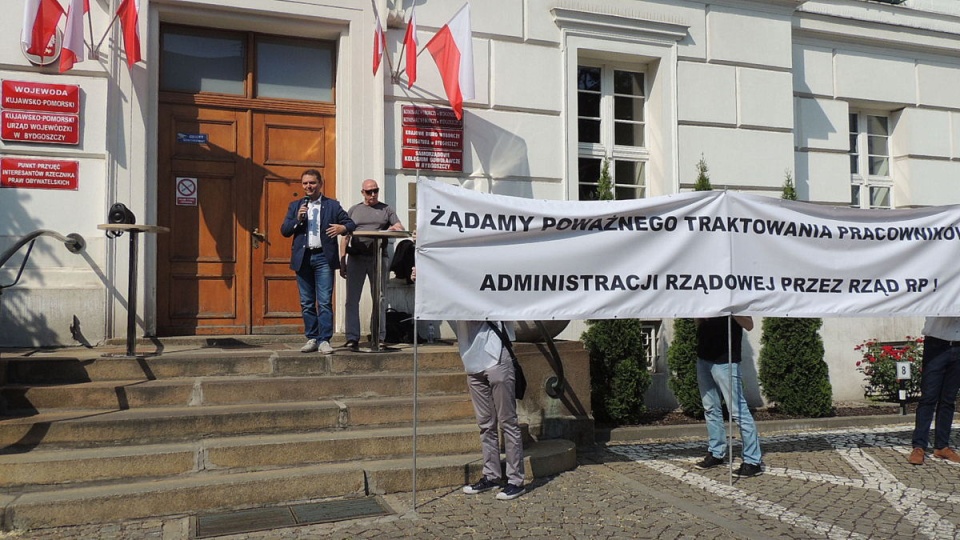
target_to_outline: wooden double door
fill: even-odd
[[[170,228],[170,233],[158,235],[157,288],[157,334],[162,336],[185,335],[292,333],[303,332],[295,274],[289,269],[291,240],[280,235],[280,226],[290,202],[303,197],[299,178],[306,168],[320,169],[325,179],[324,194],[335,197],[335,115],[315,112],[260,111],[250,108],[160,103],[158,155],[158,224]]]

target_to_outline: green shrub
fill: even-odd
[[[635,319],[616,319],[612,320],[587,321],[588,327],[581,338],[590,356],[592,403],[595,418],[602,423],[628,424],[638,422],[645,410],[644,396],[651,383],[651,378],[646,361],[646,354],[640,320]]]
[[[697,380],[697,346],[696,328],[693,318],[674,319],[673,337],[668,352],[668,363],[670,370],[669,386],[684,413],[691,416],[702,418],[704,413]]]
[[[697,173],[697,177],[695,181],[694,190],[697,191],[712,191],[713,188],[709,178],[708,169],[705,159],[702,154],[700,159],[696,165]]]
[[[762,324],[761,346],[758,377],[765,395],[769,401],[775,402],[781,412],[795,416],[818,417],[831,416],[833,412],[832,392],[827,365],[824,360],[824,347],[819,332],[823,320],[816,318],[764,318]]]

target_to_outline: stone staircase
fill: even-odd
[[[156,351],[137,358],[110,357],[94,349],[21,353],[0,352],[0,502],[3,530],[21,530],[266,506],[285,502],[410,491],[412,483],[413,348],[377,353],[338,351],[331,355],[301,354],[291,338],[249,344],[232,338],[227,346],[199,339],[154,343]],[[478,477],[480,468],[478,435],[460,361],[454,346],[442,345],[418,348],[417,488],[424,489],[459,486]],[[575,467],[575,444],[563,439],[533,441],[529,436],[526,445],[528,477],[547,476]]]

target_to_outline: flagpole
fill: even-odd
[[[113,25],[119,18],[119,13],[115,13],[114,17],[108,25],[103,35],[95,48],[94,52],[99,56],[99,51],[101,46],[103,42],[106,38]]]
[[[91,39],[89,46],[88,58],[95,60],[99,58],[99,54],[94,50],[93,43],[94,36],[92,24],[92,17],[91,10],[88,9],[86,13],[88,21],[88,27]]]
[[[393,83],[397,82],[397,75],[393,73],[394,69],[391,58],[388,52],[384,42],[383,47],[382,56],[385,56],[387,61],[388,67],[392,74],[391,79]],[[371,4],[375,14],[375,18],[379,25],[381,22],[379,15],[379,11],[376,4],[376,0],[371,0]],[[385,36],[388,29],[384,27],[381,29]]]

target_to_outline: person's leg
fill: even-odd
[[[328,342],[332,338],[333,330],[332,296],[333,288],[333,272],[322,252],[311,256],[311,263],[313,267],[317,299],[318,335],[318,342]]]
[[[377,258],[381,266],[382,270],[380,286],[380,290],[386,295],[386,286],[389,269],[389,260],[386,256]],[[386,320],[387,302],[380,302],[380,340],[385,342],[386,334]],[[376,275],[376,269],[374,266],[374,276]],[[371,278],[371,282],[373,281],[374,277]]]
[[[302,315],[304,322],[304,332],[307,339],[318,339],[319,335],[319,330],[316,306],[316,298],[315,280],[313,268],[309,261],[309,256],[306,256],[300,270],[296,271],[297,283],[299,292]]]
[[[938,339],[927,339],[924,344],[924,350],[922,358],[921,387],[921,394],[915,414],[915,427],[912,439],[912,447],[925,450],[928,445],[930,427],[942,389],[942,383],[949,355],[949,350],[946,343]]]
[[[517,486],[523,486],[525,476],[523,458],[522,434],[519,424],[516,407],[515,380],[515,372],[512,361],[508,351],[504,349],[501,353],[500,362],[486,371],[492,388],[492,394],[500,428],[503,434],[506,458],[506,472],[508,483]]]
[[[365,273],[362,262],[364,258],[348,255],[346,273],[345,314],[345,336],[347,341],[353,340],[359,341],[361,332],[360,327],[359,306],[366,273]]]
[[[491,387],[485,372],[475,374],[468,374],[467,378],[469,391],[474,408],[477,422],[480,432],[481,450],[484,465],[482,471],[484,478],[494,482],[500,482],[502,476],[500,462],[499,440],[497,431],[496,410]]]
[[[960,347],[950,347],[940,356],[944,356],[942,382],[936,410],[936,418],[934,444],[934,449],[942,449],[950,446],[950,439],[957,395],[960,388]]]
[[[372,303],[375,306],[377,302],[376,297],[377,291],[375,290],[376,276],[376,265],[377,257],[372,256],[370,257],[364,257],[364,262],[363,269],[364,275],[367,281]],[[374,339],[375,329],[375,321],[371,310],[369,322],[371,341]],[[382,334],[385,334],[386,322],[384,317],[381,321]],[[383,341],[383,335],[380,335],[380,341]]]
[[[714,364],[698,358],[697,363],[697,377],[708,433],[708,450],[710,454],[719,459],[724,459],[726,452],[726,435],[724,427],[720,395],[712,373],[712,368]]]
[[[751,412],[745,398],[743,390],[739,363],[714,364],[712,371],[714,380],[723,396],[724,401],[728,404],[728,408],[732,418],[739,428],[743,447],[742,452],[743,462],[758,466],[761,462],[761,453],[758,434]]]

